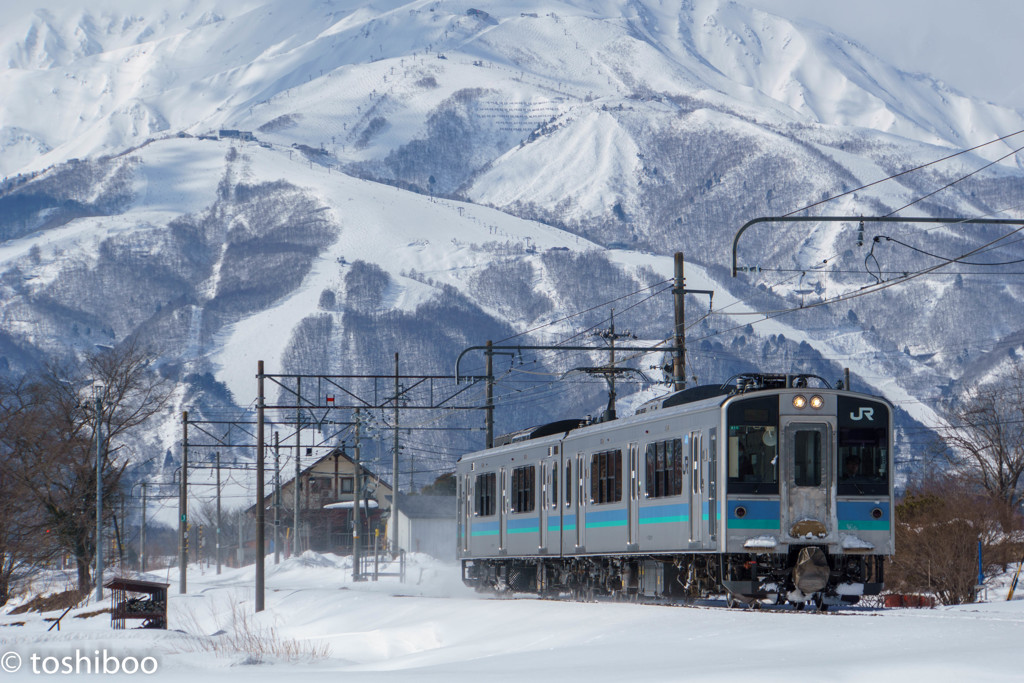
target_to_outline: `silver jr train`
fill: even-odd
[[[465,582],[482,590],[533,592],[552,596],[690,599],[714,594],[726,596],[730,605],[791,602],[799,608],[811,601],[820,609],[881,592],[885,557],[894,554],[892,406],[882,398],[834,388],[813,375],[742,375],[725,385],[695,387],[646,404],[634,416],[605,422],[563,421],[501,437],[495,447],[462,457],[458,465],[458,552]]]

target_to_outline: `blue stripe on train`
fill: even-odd
[[[587,511],[585,518],[585,524],[586,528],[598,528],[626,526],[627,521],[626,508],[611,510]]]

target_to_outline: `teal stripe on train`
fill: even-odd
[[[623,508],[614,510],[588,511],[585,518],[585,527],[588,529],[595,528],[618,527],[625,527],[627,522],[626,510]]]
[[[877,502],[873,501],[838,501],[837,506],[838,525],[840,530],[865,531],[888,531],[890,527],[890,506],[888,501]]]
[[[639,511],[639,525],[689,522],[688,504],[684,503],[678,504],[671,504],[647,506],[641,507]]]
[[[506,526],[507,531],[509,535],[517,534],[533,533],[535,534],[539,533],[539,518],[535,517],[524,519],[508,519]]]
[[[485,522],[472,521],[471,524],[471,537],[497,536],[499,532],[499,524],[497,521]]]
[[[734,500],[728,502],[727,517],[727,528],[732,529],[765,530],[778,530],[780,526],[780,501],[747,500]],[[746,513],[742,516],[737,514],[737,508],[743,508]]]

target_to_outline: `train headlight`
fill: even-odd
[[[813,395],[810,400],[810,404],[813,409],[821,409],[824,404],[824,399],[818,395]]]
[[[795,408],[799,409],[803,409],[807,404],[807,400],[805,396],[801,395],[795,395],[792,400],[792,404]]]

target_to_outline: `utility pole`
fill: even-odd
[[[257,517],[255,579],[255,612],[262,612],[264,608],[265,568],[265,524],[264,481],[265,444],[264,431],[265,407],[264,382],[264,360],[258,360],[257,433],[256,510]]]
[[[147,482],[142,482],[142,518],[140,532],[140,569],[143,574],[146,570],[146,524],[147,502],[147,497],[146,492]]]
[[[300,460],[301,448],[301,414],[300,401],[296,401],[296,436],[295,459],[295,476],[293,482],[293,525],[292,554],[297,556],[300,552],[300,488],[301,484],[300,480],[301,466]],[[301,376],[297,380],[297,396],[301,397]]]
[[[673,288],[675,327],[675,343],[676,353],[673,359],[673,375],[674,387],[676,391],[685,389],[686,383],[685,330],[685,294],[707,294],[709,298],[709,314],[712,308],[713,290],[686,290],[685,285],[683,252],[676,252],[674,258],[675,280]]]
[[[118,549],[118,561],[120,570],[123,571],[124,565],[124,545],[127,534],[127,525],[125,503],[125,497],[121,495],[120,507],[121,505],[121,519],[120,530],[118,533],[117,541]],[[114,528],[117,529],[116,523]]]
[[[399,379],[399,355],[396,351],[394,355],[395,363],[395,381],[394,385],[395,395],[394,409],[393,452],[392,464],[393,480],[393,488],[391,500],[391,509],[389,513],[391,550],[396,556],[399,551],[398,518],[399,504],[398,500],[399,490],[398,476],[399,470],[399,394],[400,390]]]
[[[685,336],[684,273],[684,256],[682,252],[676,252],[674,256],[674,273],[675,277],[673,290],[675,331],[674,338],[674,345],[676,349],[673,360],[673,378],[675,391],[681,391],[686,387],[685,370]]]
[[[242,567],[244,564],[245,553],[244,542],[244,523],[245,513],[243,510],[239,510],[237,523],[238,527],[238,545],[236,553],[236,559],[238,567]]]
[[[355,418],[354,483],[353,528],[353,581],[361,581],[360,562],[360,546],[361,542],[360,533],[361,520],[360,515],[361,493],[362,482],[360,460],[360,435],[362,415],[358,407],[355,412]]]
[[[616,368],[615,345],[616,341],[621,338],[636,338],[634,334],[627,330],[620,333],[616,331],[614,321],[614,309],[611,309],[610,328],[593,333],[597,336],[606,339],[610,342],[610,361],[607,369],[601,368],[596,369],[600,374],[604,374],[609,385],[609,395],[607,407],[601,421],[616,419],[616,400],[617,396],[615,384],[615,376],[620,371]]]
[[[187,541],[186,537],[187,515],[187,489],[188,467],[188,411],[183,411],[183,422],[184,428],[181,471],[179,494],[179,588],[180,594],[187,594]]]
[[[216,464],[216,489],[217,493],[216,506],[216,526],[215,541],[216,563],[216,573],[221,575],[222,569],[221,546],[221,528],[222,524],[221,513],[221,482],[220,459],[220,451],[215,452]]]
[[[96,478],[97,482],[96,495],[97,520],[96,535],[96,581],[95,598],[98,602],[103,599],[103,573],[104,569],[103,556],[102,527],[102,409],[102,394],[94,383],[96,419]]]
[[[494,420],[493,387],[494,382],[493,371],[493,359],[492,340],[486,341],[486,349],[485,354],[486,362],[485,375],[486,373],[485,390],[485,423],[486,427],[485,438],[485,448],[492,448],[494,444]]]
[[[279,516],[281,503],[280,472],[279,433],[275,429],[274,436],[274,501],[273,505],[274,511],[274,565],[280,564],[280,520]]]

